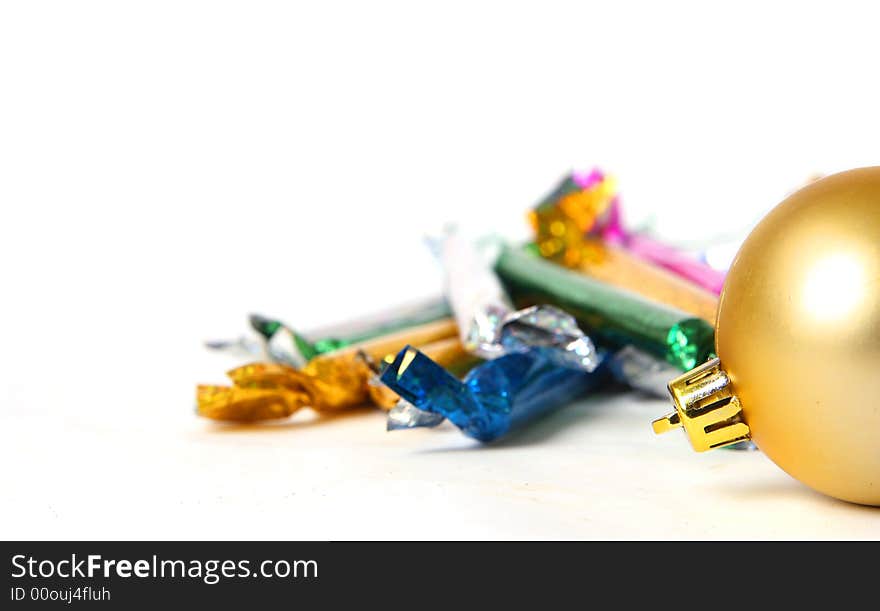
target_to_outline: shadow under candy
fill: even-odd
[[[207,432],[214,434],[231,434],[247,432],[280,432],[295,431],[327,425],[338,420],[371,414],[383,415],[385,414],[374,406],[367,404],[361,406],[333,412],[311,410],[307,408],[299,411],[293,417],[285,419],[248,422],[220,421],[210,421]],[[382,426],[383,421],[380,417],[378,421],[378,427]]]

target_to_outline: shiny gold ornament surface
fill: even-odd
[[[716,346],[720,364],[706,364],[669,383],[677,411],[654,424],[658,433],[683,424],[696,450],[709,449],[737,441],[745,430],[764,453],[789,474],[822,493],[859,504],[880,505],[880,166],[849,171],[820,179],[788,197],[758,224],[741,248],[729,272],[719,305],[716,328]]]

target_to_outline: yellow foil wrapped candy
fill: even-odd
[[[570,176],[531,211],[528,218],[534,233],[536,246],[541,255],[566,267],[577,270],[597,280],[631,291],[656,302],[671,306],[702,319],[714,325],[718,301],[715,294],[675,274],[589,234],[609,212],[616,196],[615,181],[597,171],[587,176]]]
[[[417,347],[445,365],[454,365],[470,358],[459,343],[457,327],[452,319],[444,319],[350,346],[344,349],[316,357],[301,369],[275,363],[254,363],[231,370],[228,374],[233,386],[200,385],[197,390],[197,413],[213,420],[248,422],[289,417],[303,406],[323,412],[333,412],[372,403],[384,409],[390,409],[399,398],[387,388],[372,383],[374,375],[373,364],[409,345]]]
[[[654,301],[671,306],[705,320],[714,326],[718,301],[716,295],[670,272],[638,258],[622,249],[605,243],[596,238],[581,237],[580,262],[574,267],[583,273],[603,282],[634,292]]]

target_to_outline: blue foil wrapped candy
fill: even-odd
[[[603,361],[591,372],[559,366],[552,349],[540,347],[505,355],[476,366],[461,381],[419,351],[409,346],[399,352],[381,374],[381,382],[419,409],[447,419],[469,436],[483,442],[493,441],[603,385],[611,377]]]

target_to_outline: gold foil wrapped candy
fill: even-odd
[[[233,386],[200,385],[197,390],[197,410],[200,415],[214,420],[248,422],[289,417],[303,407],[310,407],[320,412],[334,412],[371,403],[387,410],[397,403],[398,397],[387,388],[374,384],[375,364],[408,345],[414,346],[446,365],[454,365],[470,358],[461,346],[456,325],[452,319],[444,319],[356,344],[338,351],[314,357],[301,370],[279,363],[252,363],[227,372]]]
[[[614,181],[595,171],[589,176],[569,176],[528,214],[528,218],[534,232],[535,244],[541,256],[569,268],[577,270],[597,280],[631,291],[656,302],[668,305],[700,318],[714,325],[718,300],[715,294],[669,271],[636,256],[623,248],[610,244],[590,233],[610,212],[616,196]]]
[[[670,272],[638,258],[622,249],[605,243],[598,239],[584,237],[581,241],[581,254],[579,263],[574,267],[581,272],[603,282],[634,292],[654,301],[668,305],[700,318],[714,325],[715,321],[718,299],[716,295]]]

